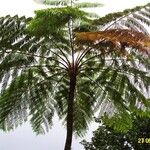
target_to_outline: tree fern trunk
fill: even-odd
[[[74,103],[74,96],[75,92],[76,80],[76,75],[72,74],[74,75],[71,75],[70,80],[69,94],[68,101],[68,107],[67,122],[67,133],[65,146],[64,150],[71,150],[72,141],[73,131],[73,119]]]

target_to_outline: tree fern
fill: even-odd
[[[0,99],[0,127],[5,130],[9,130],[14,128],[26,121],[28,116],[30,116],[30,121],[35,132],[42,133],[48,130],[52,124],[52,118],[55,111],[66,126],[67,128],[67,134],[65,150],[71,150],[72,136],[73,132],[79,135],[83,135],[94,115],[96,111],[104,113],[111,113],[113,120],[117,119],[117,123],[122,120],[115,115],[127,116],[132,112],[142,115],[149,115],[149,100],[145,93],[149,93],[149,83],[150,78],[149,73],[150,66],[149,55],[150,41],[149,36],[141,32],[128,29],[112,29],[100,31],[90,31],[90,27],[87,32],[81,32],[80,28],[82,24],[90,26],[92,22],[85,12],[76,7],[66,6],[68,7],[54,8],[36,11],[36,16],[32,19],[27,19],[24,17],[18,18],[17,16],[13,17],[8,16],[1,19],[1,23],[0,32],[2,32],[0,46],[0,65],[1,71],[0,76],[2,89]],[[139,11],[142,7],[136,7]],[[111,107],[111,111],[107,110]]]

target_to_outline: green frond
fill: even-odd
[[[148,70],[144,71],[143,71],[139,68],[140,67],[136,68],[132,64],[132,58],[131,60],[120,58],[114,58],[107,59],[106,57],[105,62],[106,63],[96,66],[94,59],[89,60],[93,62],[92,67],[91,67],[87,64],[86,63],[84,64],[88,69],[88,65],[90,69],[84,70],[84,76],[87,76],[91,81],[93,85],[96,96],[97,94],[97,99],[95,105],[95,109],[96,111],[100,111],[101,115],[105,112],[109,114],[109,109],[114,111],[113,113],[117,111],[131,111],[139,113],[138,112],[138,107],[137,103],[141,103],[145,108],[148,108],[150,103],[147,97],[148,91],[149,93],[149,88],[150,84],[149,83],[150,77],[148,73],[149,72]],[[92,68],[95,67],[96,71],[92,72]],[[146,111],[142,108],[144,113]],[[145,90],[147,90],[147,94],[146,92]],[[105,110],[105,106],[107,107]],[[144,60],[148,60],[148,57],[147,59]],[[95,74],[95,76],[92,75]],[[112,111],[111,114],[112,116]]]
[[[55,89],[52,89],[56,84],[60,78],[62,73],[65,69],[59,66],[59,60],[57,56],[60,52],[57,47],[57,52],[53,52],[52,49],[56,48],[53,42],[53,46],[46,41],[49,39],[42,39],[30,36],[26,31],[27,23],[32,19],[28,18],[15,16],[14,17],[6,16],[7,17],[0,18],[1,22],[0,27],[1,38],[0,45],[1,48],[0,53],[0,70],[1,68],[0,76],[1,84],[0,107],[0,125],[2,129],[7,131],[15,128],[21,124],[28,120],[28,116],[30,116],[30,121],[34,131],[38,134],[45,132],[49,130],[52,124],[52,117],[54,113],[53,98]],[[66,48],[61,43],[58,47]]]
[[[87,129],[89,124],[92,120],[92,117],[94,113],[94,105],[96,101],[95,91],[90,80],[85,76],[84,77],[80,76],[79,75],[76,90],[76,94],[74,110],[74,132],[79,136],[83,136],[85,132],[86,134],[86,129]]]
[[[69,88],[69,80],[67,76],[66,75],[62,75],[60,79],[58,81],[55,86],[56,87],[55,92],[54,100],[55,98],[54,106],[56,109],[56,111],[58,115],[61,119],[66,117],[67,107],[68,92]]]
[[[128,131],[130,129],[131,129],[133,124],[132,123],[132,119],[130,114],[126,112],[121,112],[123,113],[118,113],[117,115],[117,113],[112,117],[110,118],[105,114],[102,119],[104,123],[110,127],[111,127],[115,128],[113,129],[120,132],[124,132],[124,133]]]
[[[54,113],[54,112],[52,104],[53,98],[52,100],[51,95],[53,92],[53,83],[50,78],[47,80],[41,80],[43,79],[35,74],[39,73],[34,69],[30,69],[27,71],[14,79],[7,90],[1,94],[0,103],[0,119],[0,124],[4,124],[7,128],[6,130],[12,129],[16,127],[20,124],[21,124],[28,119],[27,118],[30,114],[31,118],[31,122],[33,129],[37,134],[42,133],[42,131],[48,131],[52,124],[52,117]],[[26,113],[26,117],[22,115]],[[12,122],[9,121],[11,120]],[[12,123],[15,122],[14,124]]]
[[[44,10],[40,10],[35,12],[36,14],[35,18],[29,23],[28,31],[39,36],[43,36],[48,35],[55,36],[56,33],[56,38],[58,33],[62,38],[64,32],[63,29],[69,21],[70,19],[74,20],[78,20],[81,19],[87,21],[88,19],[86,17],[87,14],[83,11],[82,11],[77,8],[68,7],[65,7],[61,8],[53,8]],[[60,33],[62,34],[59,34]]]
[[[27,84],[24,83],[25,78],[27,78],[26,74],[19,77],[21,78],[17,78],[15,82],[12,82],[10,86],[7,91],[5,91],[1,94],[0,101],[0,124],[5,124],[5,129],[3,130],[9,130],[14,128],[21,124],[25,121],[27,120],[27,105],[28,105],[26,100],[23,96],[23,92],[25,94],[27,94],[26,88],[27,90]]]
[[[8,85],[8,81],[9,83],[12,77],[13,80],[18,74],[21,70],[21,68],[26,66],[34,62],[35,60],[30,57],[23,52],[23,49],[20,50],[21,46],[28,42],[29,36],[24,37],[26,24],[30,19],[31,18],[27,18],[27,19],[24,17],[19,18],[18,16],[10,17],[11,16],[8,16],[0,18],[1,22],[0,27],[0,38],[1,36],[0,45],[1,49],[0,50],[0,70],[1,68],[0,76],[0,80],[2,84],[1,92],[4,92]],[[32,44],[34,43],[30,43],[28,46],[28,49]]]
[[[107,118],[105,115],[104,119],[108,124],[117,130],[122,131],[126,131],[130,128],[132,127],[132,120],[130,119],[129,118],[131,112],[133,112],[138,115],[146,115],[146,113],[148,117],[149,111],[148,113],[149,103],[150,105],[149,101],[143,93],[136,87],[134,85],[127,76],[122,74],[118,73],[118,79],[113,80],[115,81],[108,82],[108,85],[102,84],[102,86],[101,87],[105,89],[105,91],[104,95],[108,94],[109,95],[105,99],[99,100],[105,102],[98,107],[104,110],[100,112],[103,113],[100,115],[103,115],[104,111],[109,116],[107,121],[106,117]],[[115,106],[111,105],[109,106],[105,109],[104,109],[106,104],[107,107],[107,103],[111,103],[112,100],[114,105]],[[112,106],[116,108],[114,108],[113,116],[111,112],[111,114],[109,114],[109,109],[112,109]],[[142,107],[140,108],[139,109],[139,104],[143,104],[141,105]],[[107,102],[106,100],[109,98],[109,99]],[[121,116],[123,115],[124,117]],[[121,83],[120,81],[121,79]],[[127,123],[128,121],[128,125]]]
[[[43,133],[47,131],[48,132],[52,124],[52,118],[54,113],[54,109],[50,102],[51,100],[52,102],[50,95],[50,90],[52,90],[52,83],[49,81],[42,81],[37,84],[34,85],[36,86],[32,88],[32,91],[30,91],[30,95],[29,97],[30,103],[29,107],[31,118],[30,122],[31,122],[32,127],[35,133],[36,132],[38,134]]]

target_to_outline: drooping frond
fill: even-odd
[[[40,77],[41,76],[37,77],[33,74],[35,74],[36,70],[34,72],[34,69],[29,69],[29,71],[27,71],[19,76],[14,80],[12,82],[7,90],[1,94],[0,103],[0,124],[4,124],[2,125],[6,128],[2,128],[5,130],[9,130],[14,128],[26,121],[29,115],[31,115],[31,123],[34,131],[38,133],[42,133],[44,131],[43,130],[42,126],[43,122],[46,127],[51,125],[53,113],[53,108],[49,102],[48,99],[50,96],[50,94],[48,90],[52,90],[52,86],[50,80],[41,80]],[[48,130],[49,126],[47,129]]]
[[[85,132],[88,127],[92,119],[93,121],[93,116],[94,112],[93,107],[96,101],[95,90],[91,83],[91,82],[84,74],[80,74],[78,77],[78,80],[76,90],[75,106],[74,115],[74,130],[76,134],[80,136],[84,135]]]
[[[1,87],[1,91],[4,91],[7,86],[10,77],[15,78],[19,72],[20,67],[26,66],[34,61],[33,57],[30,55],[25,55],[24,49],[27,42],[28,42],[31,44],[29,46],[32,51],[32,46],[31,42],[34,40],[36,41],[36,39],[31,39],[30,40],[30,36],[24,36],[25,34],[25,29],[24,31],[27,22],[31,19],[29,18],[27,19],[24,17],[19,18],[18,16],[10,17],[11,16],[8,16],[0,18],[0,38],[1,36],[0,45],[0,71],[1,69],[0,76],[0,82],[2,83]],[[20,49],[21,46],[21,51]]]
[[[101,116],[106,113],[111,117],[115,114],[120,118],[117,122],[128,119],[130,112],[133,112],[141,116],[147,115],[148,117],[150,114],[150,109],[149,111],[150,101],[148,95],[150,91],[150,79],[149,72],[148,68],[143,65],[147,64],[150,67],[150,63],[141,63],[136,57],[136,53],[134,59],[127,59],[123,57],[119,57],[114,55],[109,55],[108,57],[104,56],[99,52],[98,54],[97,48],[93,49],[93,56],[86,56],[89,61],[85,61],[81,62],[82,67],[81,74],[84,74],[84,77],[90,80],[90,85],[88,84],[89,88],[92,85],[94,93],[93,96],[95,97],[94,105],[90,105],[93,111],[91,112],[99,112],[100,117]],[[116,124],[117,129],[122,125],[121,131],[126,128],[123,123],[119,125]],[[140,55],[141,59],[146,60],[145,58]],[[127,116],[121,120],[121,116],[125,116],[123,115]]]
[[[1,71],[0,74],[0,112],[0,128],[4,130],[8,130],[13,129],[28,119],[28,116],[30,116],[30,121],[34,131],[38,133],[42,133],[50,128],[52,123],[52,119],[54,108],[52,105],[53,98],[53,93],[54,89],[52,89],[64,74],[65,67],[65,63],[59,64],[60,59],[65,60],[59,56],[60,51],[59,47],[67,49],[64,44],[57,42],[57,46],[53,40],[51,43],[47,43],[46,39],[37,38],[27,34],[26,29],[27,23],[32,19],[28,18],[15,16],[14,17],[6,16],[7,17],[0,18],[1,22],[0,27],[1,38],[0,45],[0,67]]]

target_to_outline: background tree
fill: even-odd
[[[36,17],[29,22],[30,19],[6,16],[8,17],[1,18],[1,52],[0,76],[1,82],[0,111],[0,127],[4,130],[8,130],[13,129],[27,120],[30,115],[30,121],[35,132],[42,133],[50,128],[52,124],[52,118],[55,111],[67,128],[67,135],[66,139],[65,150],[71,150],[72,137],[73,132],[78,135],[83,135],[93,117],[95,112],[106,112],[115,116],[122,113],[125,121],[132,122],[130,118],[130,111],[142,115],[149,115],[149,99],[145,96],[145,92],[149,93],[149,85],[150,81],[149,72],[150,65],[149,58],[149,46],[150,40],[148,36],[136,31],[125,29],[113,29],[102,31],[98,31],[93,28],[89,28],[93,22],[89,19],[87,14],[76,7],[67,6],[60,8],[53,8],[45,10],[36,11]],[[80,32],[85,30],[90,32]],[[104,109],[106,105],[108,109]]]
[[[82,142],[83,146],[84,145],[85,150],[104,150],[108,149],[115,150],[149,150],[150,148],[150,137],[149,139],[150,131],[149,127],[150,125],[150,119],[145,117],[135,117],[134,115],[132,122],[133,121],[133,128],[124,133],[120,132],[118,132],[111,127],[104,124],[101,124],[101,122],[97,120],[101,125],[99,126],[97,130],[93,132],[93,136],[91,140],[92,140],[91,142],[83,141]],[[144,139],[144,141],[141,140]]]

